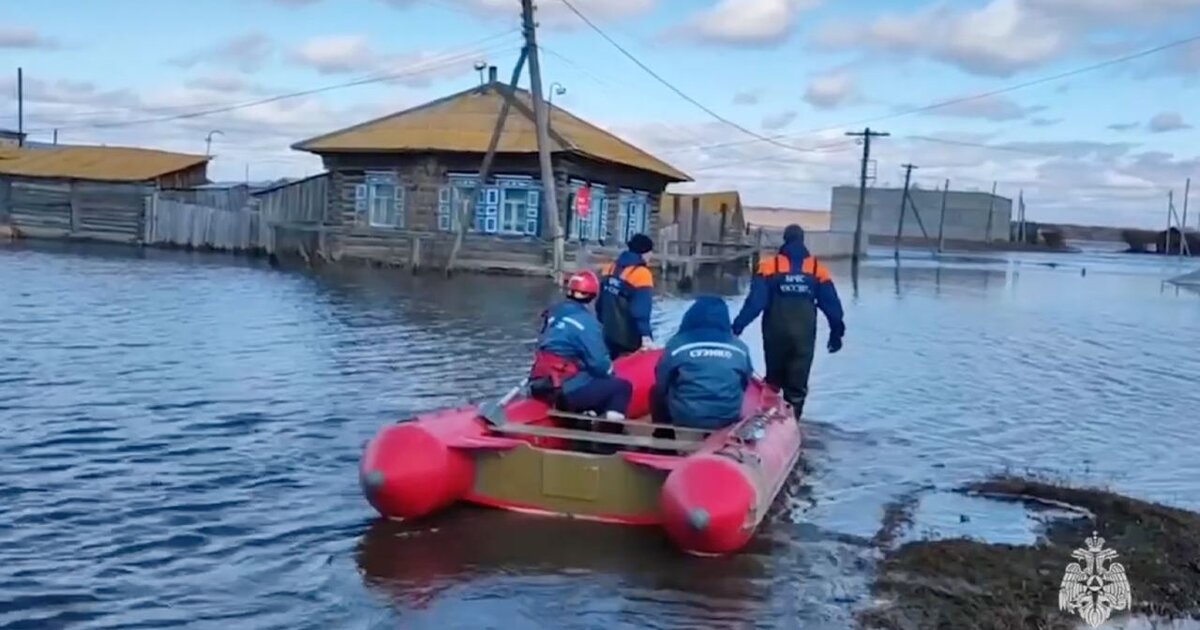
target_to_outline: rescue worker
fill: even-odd
[[[565,287],[566,299],[545,313],[534,362],[530,374],[530,386],[535,395],[548,402],[561,403],[564,410],[576,413],[593,412],[614,420],[624,420],[632,394],[632,383],[613,375],[612,363],[606,350],[600,325],[588,306],[599,294],[599,280],[592,271],[584,271],[571,275]]]
[[[831,354],[841,350],[845,330],[843,309],[834,284],[826,267],[810,254],[804,242],[804,231],[799,225],[791,224],[784,230],[784,242],[777,255],[761,262],[752,283],[750,292],[733,324],[733,333],[738,336],[759,314],[763,314],[762,331],[766,368],[765,380],[771,386],[782,390],[785,399],[794,407],[795,417],[800,420],[808,390],[809,375],[815,352],[818,308],[824,315],[830,328],[827,349]]]
[[[656,368],[656,384],[652,391],[653,418],[655,423],[711,430],[723,428],[738,421],[741,416],[744,393],[754,372],[746,344],[731,334],[730,311],[722,298],[703,295],[696,300],[683,316],[679,330],[668,342]]]
[[[627,244],[628,249],[620,254],[615,262],[605,265],[601,273],[602,291],[597,304],[597,315],[603,326],[605,344],[611,358],[615,359],[620,356],[635,352],[641,348],[653,346],[651,319],[653,291],[653,278],[645,257],[653,248],[652,238],[640,233],[630,238]]]

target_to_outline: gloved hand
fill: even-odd
[[[842,340],[845,333],[845,325],[841,321],[831,327],[827,348],[830,353],[837,353],[843,346]]]

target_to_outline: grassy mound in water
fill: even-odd
[[[1125,566],[1132,593],[1131,611],[1113,611],[1113,621],[1131,614],[1152,619],[1200,619],[1200,514],[1133,499],[1098,489],[1074,488],[1058,484],[1013,477],[1000,477],[968,485],[964,491],[1023,501],[1064,504],[1088,511],[1093,517],[1050,521],[1042,538],[1034,547],[994,544],[962,539],[912,542],[887,552],[872,586],[873,594],[884,604],[861,613],[859,620],[864,627],[896,630],[941,628],[995,630],[1037,629],[1041,630],[1086,628],[1079,616],[1058,610],[1058,591],[1072,550],[1082,547],[1094,530],[1105,540],[1104,546],[1119,553],[1115,561]]]

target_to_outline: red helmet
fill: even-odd
[[[566,292],[569,297],[577,297],[589,299],[594,298],[599,292],[599,280],[596,274],[589,270],[572,273],[566,284]]]

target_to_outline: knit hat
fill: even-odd
[[[638,233],[631,237],[627,243],[628,248],[635,253],[643,255],[653,250],[654,244],[651,238],[644,234]]]
[[[790,224],[784,229],[783,238],[785,244],[796,242],[803,243],[805,234],[803,228],[796,224]]]

